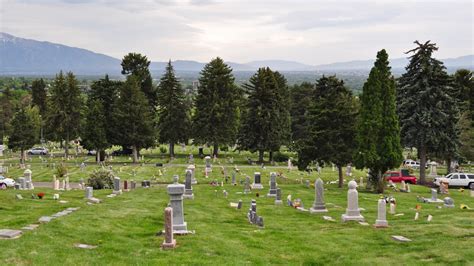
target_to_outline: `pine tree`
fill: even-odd
[[[39,110],[29,107],[19,109],[15,114],[11,122],[11,133],[9,138],[8,147],[16,151],[19,150],[20,152],[20,162],[23,164],[25,161],[25,151],[33,146],[38,141],[39,133],[39,121],[40,119],[39,114]]]
[[[47,104],[47,100],[46,85],[43,79],[41,78],[42,79],[37,79],[32,82],[32,103],[37,106],[38,106],[40,112],[42,116],[45,116],[46,112]]]
[[[458,147],[457,125],[458,117],[458,109],[453,91],[452,82],[442,63],[432,57],[433,52],[438,50],[435,44],[429,42],[421,43],[415,40],[416,47],[406,53],[414,53],[411,57],[405,73],[401,76],[397,93],[398,109],[398,113],[400,118],[402,143],[407,147],[416,147],[420,160],[420,183],[426,183],[425,175],[425,169],[427,154],[432,153],[452,155]]]
[[[384,189],[383,175],[386,171],[399,165],[403,159],[400,141],[400,131],[398,117],[396,111],[396,92],[395,81],[391,73],[388,59],[388,55],[384,49],[377,53],[377,58],[362,91],[360,112],[357,123],[356,139],[357,147],[355,155],[355,161],[356,167],[361,168],[366,167],[370,169],[370,181],[376,187],[378,192],[382,193]]]
[[[51,95],[48,101],[47,115],[46,120],[47,121],[46,125],[50,133],[51,132],[54,139],[60,141],[64,140],[65,142],[64,148],[66,159],[69,154],[69,142],[79,136],[80,130],[81,115],[83,103],[78,83],[73,73],[69,72],[64,76],[62,70],[56,77],[50,90]]]
[[[82,140],[82,144],[86,149],[91,150],[96,150],[97,154],[97,162],[102,161],[102,154],[104,150],[110,147],[110,143],[107,137],[107,121],[105,115],[104,109],[102,103],[97,99],[89,98],[87,104],[87,110],[85,115],[85,119],[83,127],[83,132],[81,136]]]
[[[339,187],[342,187],[343,180],[342,169],[343,165],[351,162],[353,153],[355,130],[355,119],[357,110],[355,100],[350,90],[345,86],[343,81],[338,79],[334,76],[328,77],[324,76],[318,80],[313,94],[311,98],[311,102],[307,118],[309,126],[307,130],[308,137],[302,139],[298,148],[298,168],[305,169],[310,162],[316,161],[322,164],[325,162],[332,162],[337,166],[339,174]]]
[[[10,130],[11,121],[13,117],[14,113],[13,112],[14,109],[13,98],[11,91],[9,87],[7,87],[3,92],[1,96],[0,97],[0,146],[1,144],[2,146],[4,137],[8,135],[8,133]]]
[[[291,135],[292,145],[293,149],[298,150],[299,148],[309,136],[309,129],[310,123],[308,119],[309,113],[308,107],[312,104],[312,98],[315,92],[315,86],[308,82],[304,82],[301,84],[292,86],[290,91],[291,93]]]
[[[122,86],[116,105],[117,106],[116,110],[115,121],[119,144],[126,147],[132,147],[133,153],[133,161],[134,163],[138,161],[138,151],[142,148],[147,148],[153,145],[154,143],[153,116],[147,102],[146,96],[140,89],[139,85],[140,79],[131,74]]]
[[[232,70],[222,59],[218,57],[206,65],[200,74],[198,90],[195,103],[196,107],[193,119],[193,126],[194,142],[202,144],[206,143],[213,146],[213,155],[218,155],[218,149],[219,145],[231,145],[235,144],[238,127],[239,108],[238,107],[240,93],[238,88],[234,83],[234,77],[232,74]]]
[[[460,143],[459,152],[462,159],[469,161],[474,161],[474,79],[472,71],[465,69],[458,69],[454,75],[454,85],[458,94],[458,98],[461,114],[459,122],[459,127],[460,133],[459,137]]]
[[[270,151],[270,161],[273,161],[273,152],[278,151],[282,145],[289,145],[291,137],[291,117],[290,113],[291,105],[290,91],[286,79],[281,73],[277,72],[273,72],[275,79],[277,83],[277,97],[278,105],[277,103],[278,111],[278,127],[279,135]]]
[[[246,108],[242,120],[242,125],[239,134],[238,144],[239,149],[248,150],[259,153],[259,162],[263,161],[264,152],[276,150],[276,145],[279,148],[281,134],[279,121],[280,115],[278,82],[270,68],[260,68],[250,79],[248,83],[243,86],[248,96]]]
[[[152,112],[154,112],[157,101],[157,96],[156,89],[153,87],[151,74],[149,70],[150,62],[147,57],[138,53],[130,53],[123,57],[121,64],[123,75],[133,75],[138,78],[141,90],[145,95],[147,99]]]
[[[185,93],[178,80],[175,75],[173,67],[169,61],[164,74],[161,79],[158,88],[158,95],[157,99],[158,107],[158,123],[159,141],[163,143],[169,143],[169,147],[170,157],[174,157],[174,144],[181,141],[184,142],[187,140],[189,123],[188,112],[189,108],[185,105],[186,103]]]

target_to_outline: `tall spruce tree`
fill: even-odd
[[[164,74],[160,80],[158,88],[158,123],[159,141],[163,143],[169,143],[169,151],[170,157],[174,157],[174,145],[180,141],[185,142],[188,136],[189,125],[188,108],[186,104],[185,92],[175,75],[171,61],[169,61]]]
[[[14,109],[13,96],[11,91],[9,87],[7,87],[2,93],[0,96],[0,145],[4,144],[3,143],[4,137],[8,135],[8,133],[10,130],[11,121],[13,117],[14,113]]]
[[[46,85],[43,79],[41,78],[42,79],[37,79],[32,82],[32,87],[31,85],[32,93],[32,103],[37,106],[38,106],[40,112],[42,116],[45,116],[46,112],[47,104],[47,100]]]
[[[366,167],[370,169],[370,181],[376,187],[378,192],[382,193],[384,189],[383,174],[388,170],[400,165],[403,159],[400,138],[400,130],[398,118],[396,111],[396,92],[395,81],[391,73],[388,59],[388,55],[384,49],[377,53],[377,58],[362,91],[360,113],[357,123],[357,133],[356,137],[357,147],[355,155],[355,163],[357,168],[362,168]]]
[[[355,119],[357,112],[356,103],[351,91],[345,86],[343,81],[336,78],[336,76],[324,76],[316,82],[316,86],[313,94],[311,98],[311,103],[307,117],[309,125],[307,131],[308,136],[304,139],[301,139],[301,144],[298,148],[298,168],[305,169],[310,162],[316,161],[322,164],[325,162],[332,162],[337,166],[339,175],[339,187],[342,187],[343,183],[342,167],[346,164],[352,161],[355,131]]]
[[[433,52],[438,50],[435,44],[428,42],[422,43],[415,41],[416,47],[406,53],[414,53],[410,58],[410,62],[406,68],[406,72],[400,77],[397,94],[398,108],[398,113],[400,118],[402,143],[407,147],[416,147],[420,160],[420,183],[426,183],[426,178],[425,167],[428,154],[432,153],[441,154],[445,153],[449,155],[453,154],[453,150],[457,150],[458,142],[457,132],[458,110],[453,91],[452,82],[444,67],[442,62],[432,57]]]
[[[117,108],[115,110],[115,121],[119,144],[125,147],[131,147],[133,151],[133,161],[135,164],[138,160],[138,153],[141,148],[146,148],[150,147],[154,144],[155,136],[153,128],[153,116],[147,102],[146,96],[140,89],[140,79],[130,74],[122,87],[116,104]]]
[[[279,94],[279,84],[273,71],[269,68],[260,68],[250,79],[248,83],[243,86],[248,96],[246,108],[242,120],[242,125],[239,134],[238,143],[239,149],[249,150],[252,152],[258,152],[259,156],[259,161],[263,162],[264,152],[277,150],[281,142],[280,139],[283,135],[280,128],[280,108],[279,104],[281,101]]]
[[[157,102],[157,96],[156,89],[153,87],[151,74],[149,68],[151,61],[148,60],[147,57],[138,53],[127,53],[122,60],[121,64],[122,68],[122,74],[127,76],[132,75],[136,76],[138,78],[141,90],[145,95],[147,99],[152,112],[154,112]]]
[[[86,149],[91,150],[96,150],[96,160],[99,164],[104,158],[103,154],[106,149],[111,146],[111,145],[107,137],[107,122],[104,111],[103,104],[97,99],[89,98],[87,104],[87,109],[85,113],[85,119],[81,136],[82,140],[82,144]]]
[[[312,103],[312,98],[314,95],[315,88],[314,84],[307,82],[303,82],[303,83],[292,86],[290,90],[291,98],[291,133],[292,149],[298,150],[300,146],[304,144],[304,142],[309,136],[309,130],[310,122],[308,118],[309,114],[309,107]]]
[[[80,130],[83,102],[77,80],[72,72],[68,72],[65,77],[62,70],[56,77],[52,84],[50,91],[51,96],[48,100],[48,104],[46,121],[46,125],[55,140],[61,141],[65,141],[64,149],[66,158],[69,156],[69,142],[79,136]]]
[[[197,143],[213,145],[213,155],[218,155],[218,151],[219,145],[231,145],[235,144],[238,128],[239,108],[238,104],[240,100],[239,98],[240,94],[239,89],[234,83],[234,77],[231,69],[221,58],[217,57],[204,67],[200,74],[198,90],[195,103],[195,113],[193,119],[193,127],[194,141]]]
[[[280,73],[277,71],[273,73],[278,86],[277,94],[278,120],[278,127],[279,135],[269,153],[269,160],[273,162],[273,152],[278,151],[282,145],[289,145],[291,138],[291,117],[290,113],[291,105],[290,91],[287,82],[286,78]]]
[[[459,127],[460,133],[459,137],[460,143],[459,152],[461,157],[466,161],[474,161],[474,81],[473,72],[469,70],[465,69],[458,69],[454,75],[454,85],[459,95],[458,98],[461,114],[459,122]]]
[[[13,118],[11,122],[11,128],[12,134],[10,134],[9,140],[8,144],[10,148],[16,151],[20,150],[20,163],[24,164],[25,160],[25,151],[33,146],[38,140],[40,127],[39,121],[40,119],[39,114],[39,110],[34,107],[22,107],[15,113]]]

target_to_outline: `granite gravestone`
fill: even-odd
[[[325,205],[324,198],[324,191],[323,182],[319,177],[315,182],[315,200],[313,205],[310,209],[310,213],[321,213],[328,212],[328,211]]]

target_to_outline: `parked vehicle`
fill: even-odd
[[[15,181],[13,179],[4,177],[5,176],[0,175],[0,188],[10,187],[14,187],[15,183]]]
[[[442,182],[448,183],[449,186],[463,187],[467,187],[471,189],[474,189],[474,174],[472,173],[451,173],[443,177],[439,178],[435,178],[434,181],[435,185],[439,186],[441,181]]]
[[[97,151],[95,150],[88,150],[87,155],[90,156],[96,156],[97,155]]]
[[[417,183],[417,179],[416,176],[410,174],[408,170],[409,169],[402,169],[399,171],[389,171],[384,174],[384,177],[386,181],[390,181],[390,180],[395,183],[401,182],[403,181],[406,183],[415,184]]]
[[[133,152],[133,150],[128,148],[121,150],[116,150],[112,152],[113,157],[114,156],[127,155],[131,155]]]
[[[36,147],[31,149],[26,152],[30,155],[47,155],[48,153],[48,149],[47,149],[43,147]]]

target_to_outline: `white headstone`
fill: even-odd
[[[360,214],[360,211],[358,203],[358,200],[357,183],[353,180],[348,183],[347,204],[346,213],[341,216],[343,222],[354,220],[355,221],[363,221],[364,217]]]

